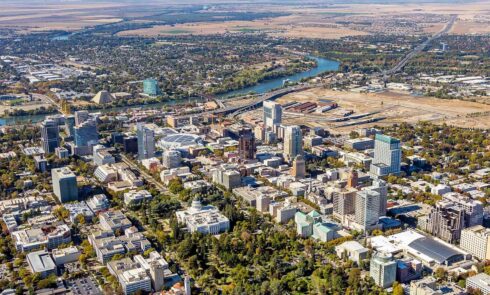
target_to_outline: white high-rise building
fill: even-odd
[[[460,248],[468,252],[474,256],[481,260],[490,260],[490,230],[480,225],[468,228],[462,230],[461,234],[460,243]]]
[[[137,123],[138,151],[138,159],[141,160],[150,158],[154,157],[155,153],[155,140],[154,131],[146,127],[144,123]]]
[[[370,275],[374,280],[377,285],[384,288],[388,288],[392,286],[396,279],[396,275],[397,263],[393,258],[391,254],[380,253],[376,253],[371,260],[370,265]]]
[[[180,167],[181,161],[181,155],[179,151],[175,150],[168,150],[170,151],[165,151],[163,154],[162,161],[163,166],[168,169],[176,168]]]
[[[384,216],[386,215],[387,207],[387,202],[388,188],[385,181],[381,179],[375,179],[372,184],[373,185],[364,189],[365,190],[369,190],[374,191],[380,194],[379,216]]]
[[[392,137],[380,134],[376,134],[375,143],[374,158],[370,167],[370,172],[373,176],[377,177],[386,176],[390,174],[396,174],[400,173],[401,161],[401,156],[400,141]]]
[[[301,127],[294,125],[292,126],[288,126],[285,128],[284,139],[283,143],[284,147],[283,153],[286,161],[291,162],[295,157],[299,155],[303,155],[303,145]]]
[[[282,109],[281,105],[273,101],[265,101],[263,104],[263,113],[264,117],[263,119],[265,126],[270,128],[274,131],[274,126],[279,125],[282,123]]]
[[[378,223],[380,215],[379,216],[380,208],[380,195],[378,192],[370,190],[363,190],[365,191],[360,191],[356,194],[355,213],[355,220],[358,225],[360,225],[363,230],[369,230],[374,228]]]

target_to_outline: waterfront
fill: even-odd
[[[256,85],[225,93],[217,96],[219,98],[224,98],[251,93],[261,94],[283,86],[283,81],[287,80],[291,82],[296,82],[302,79],[314,77],[324,72],[331,71],[337,71],[339,67],[339,62],[323,58],[310,56],[317,63],[316,67],[309,70],[284,77],[272,79],[261,82]],[[123,111],[128,109],[143,108],[141,109],[158,108],[168,105],[172,105],[189,102],[190,100],[186,99],[184,100],[174,100],[162,102],[154,104],[147,104],[130,106],[118,107],[103,109],[90,110],[90,112],[97,112],[104,113],[116,111]],[[31,123],[36,123],[42,121],[45,117],[50,115],[42,114],[44,115],[39,115],[21,116],[0,118],[0,126],[7,125],[11,125]],[[198,100],[200,98],[194,98],[194,100]]]

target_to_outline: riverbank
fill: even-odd
[[[271,90],[283,87],[284,81],[297,82],[303,79],[311,78],[319,75],[325,72],[334,71],[338,70],[340,63],[337,61],[331,60],[324,58],[310,56],[308,57],[316,61],[316,67],[306,71],[283,77],[263,81],[255,85],[215,96],[218,98],[228,98],[234,96],[244,95],[250,93],[262,94],[271,91]],[[189,99],[172,100],[151,104],[146,104],[127,106],[89,110],[89,112],[98,112],[103,113],[123,111],[139,108],[143,109],[158,108],[168,105],[174,105],[187,103],[190,101],[198,101],[201,99],[196,97],[197,98]],[[30,116],[26,116],[8,117],[0,118],[0,126],[7,125],[25,124],[32,123],[37,123],[45,119],[46,115],[32,115]]]

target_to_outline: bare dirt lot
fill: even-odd
[[[444,123],[469,128],[490,128],[490,105],[458,100],[448,100],[426,97],[416,97],[406,94],[390,92],[371,94],[335,91],[322,88],[316,88],[309,90],[287,95],[277,100],[280,104],[293,101],[302,102],[317,102],[321,99],[329,99],[338,103],[339,108],[322,114],[308,114],[299,116],[285,112],[286,123],[295,124],[304,124],[312,126],[320,126],[333,129],[337,132],[349,132],[360,127],[379,125],[389,125],[402,122],[415,123],[419,121],[430,121],[439,124]],[[378,122],[345,127],[338,127],[342,124],[329,122],[326,120],[336,117],[335,112],[342,110],[354,110],[354,115],[373,112],[378,112],[372,117],[385,117],[385,119]],[[487,114],[476,117],[472,117],[467,115],[482,112],[488,112]]]

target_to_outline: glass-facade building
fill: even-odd
[[[160,94],[160,90],[159,89],[157,80],[153,79],[150,78],[143,81],[143,90],[145,94],[152,96],[156,96]]]
[[[43,148],[44,149],[46,153],[54,153],[56,148],[59,147],[60,143],[59,134],[59,127],[56,121],[49,119],[46,120],[41,123],[41,140]]]
[[[75,127],[74,128],[74,139],[76,147],[83,147],[96,145],[98,142],[99,136],[97,131],[97,127],[95,119],[90,119]]]
[[[371,165],[370,169],[370,173],[375,176],[386,176],[390,174],[396,174],[400,173],[401,165],[401,153],[400,142],[398,139],[385,135],[380,134],[376,134],[375,141],[374,158]]]

